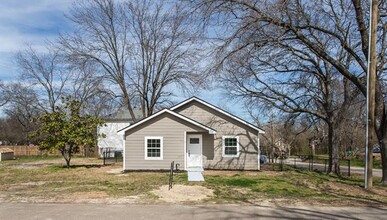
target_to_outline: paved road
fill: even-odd
[[[29,219],[49,220],[53,219],[66,220],[78,219],[76,220],[91,219],[95,220],[104,219],[155,219],[159,220],[170,219],[182,219],[186,220],[191,219],[386,219],[387,213],[387,207],[292,207],[265,207],[261,206],[229,205],[188,206],[176,205],[117,205],[95,204],[38,204],[16,203],[0,203],[0,219],[18,219],[22,220]]]
[[[362,167],[355,167],[351,166],[351,173],[362,174],[364,174],[364,168]],[[308,168],[309,167],[309,163],[307,162],[301,162],[298,158],[296,161],[296,167]],[[324,171],[325,169],[325,165],[323,164],[314,163],[313,165],[313,169],[318,169],[316,170]],[[373,169],[373,175],[378,177],[382,177],[382,170],[380,169]],[[290,159],[290,160],[283,161],[287,164],[291,166],[294,166],[294,159]],[[341,172],[343,172],[347,173],[348,169],[348,167],[346,166],[340,166],[341,170]]]

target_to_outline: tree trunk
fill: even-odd
[[[375,128],[377,140],[381,150],[382,170],[382,184],[387,185],[387,144],[386,146],[387,140],[387,115],[385,110],[385,106],[381,83],[379,81],[376,86],[376,90],[375,109]]]
[[[315,139],[313,139],[311,144],[312,150],[312,156],[315,156]]]
[[[333,146],[333,159],[332,163],[334,168],[334,173],[339,176],[341,175],[340,170],[340,159],[339,152],[339,148],[336,144],[336,146]]]
[[[329,161],[327,173],[331,173],[332,172],[333,162],[333,143],[334,133],[333,124],[330,122],[328,122],[328,149]]]
[[[382,170],[383,175],[382,176],[382,180],[381,182],[385,185],[387,185],[387,144],[386,146],[387,140],[387,115],[385,110],[385,106],[383,94],[383,90],[382,85],[380,81],[376,82],[375,94],[376,98],[375,99],[375,128],[377,140],[381,150]]]
[[[125,86],[125,85],[124,83],[121,87],[122,93],[123,91],[123,95],[124,103],[125,103],[128,110],[133,121],[133,122],[137,122],[137,119],[134,113],[133,108],[131,104],[129,95]]]
[[[382,181],[381,181],[383,185],[387,185],[387,154],[386,145],[387,137],[383,137],[385,138],[381,141],[379,143],[381,151],[381,156],[383,170],[382,168]]]
[[[70,165],[71,157],[67,158],[65,158],[66,163],[66,167],[69,168],[70,168]]]
[[[69,147],[65,147],[65,148],[61,150],[61,153],[66,162],[66,167],[69,168],[70,168],[70,163],[72,155],[72,148],[74,147],[70,146]]]

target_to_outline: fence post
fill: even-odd
[[[105,161],[106,159],[106,152],[107,151],[103,150],[103,165],[106,165]]]
[[[296,156],[294,159],[294,168],[296,168]]]
[[[352,176],[350,174],[350,162],[351,162],[348,158],[348,176]]]
[[[174,161],[171,162],[169,177],[169,186],[168,190],[172,189],[173,185],[173,175],[174,169],[173,171],[174,167]]]
[[[324,172],[326,172],[327,160],[328,159],[324,159]]]
[[[283,156],[281,155],[280,161],[281,159],[280,166],[280,170],[283,171]]]
[[[312,154],[312,167],[311,165],[312,169],[311,171],[315,170],[314,169],[314,156]]]

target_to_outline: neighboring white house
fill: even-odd
[[[132,124],[133,122],[132,118],[131,118],[128,110],[119,110],[116,114],[108,116],[105,120],[105,126],[98,127],[98,134],[103,134],[105,135],[104,139],[103,137],[98,138],[98,153],[99,157],[103,157],[103,152],[111,152],[107,157],[113,157],[115,152],[123,152],[124,138],[124,132],[116,132],[119,130]],[[138,109],[134,109],[134,112],[137,118],[137,119],[141,119],[141,111]]]

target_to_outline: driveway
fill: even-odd
[[[155,219],[159,220],[170,219],[182,219],[186,220],[191,219],[384,219],[387,214],[387,207],[288,207],[275,207],[257,206],[235,205],[216,205],[198,206],[176,205],[118,205],[96,204],[38,204],[16,203],[0,203],[0,219],[44,219],[49,220],[53,219],[64,220],[78,219],[76,220],[91,219],[95,220],[104,219]]]

